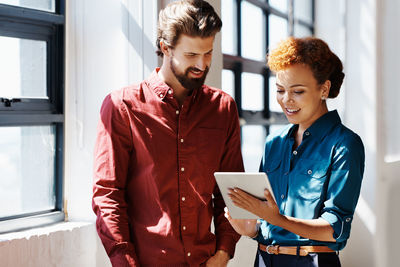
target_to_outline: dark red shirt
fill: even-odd
[[[215,181],[213,173],[217,171],[244,171],[240,146],[240,129],[236,105],[233,99],[221,90],[205,86],[189,95],[181,107],[173,96],[173,90],[157,76],[158,68],[149,78],[140,84],[124,88],[108,95],[103,102],[95,147],[93,208],[97,216],[97,231],[114,266],[155,266],[170,265],[179,266],[198,265],[206,261],[220,248],[233,256],[236,243],[240,237],[233,229],[224,216],[224,203]],[[214,215],[215,235],[211,233],[210,226]]]

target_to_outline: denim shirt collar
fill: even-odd
[[[309,135],[320,140],[321,140],[337,125],[341,123],[341,120],[338,114],[337,110],[333,110],[326,113],[316,120],[304,133],[305,135]],[[291,126],[288,130],[288,138],[293,137],[293,135],[298,128],[298,124],[296,124]]]

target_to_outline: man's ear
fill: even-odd
[[[162,53],[166,56],[170,56],[171,52],[171,48],[162,41],[160,41],[160,49]]]

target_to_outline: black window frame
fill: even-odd
[[[64,123],[65,61],[65,0],[55,0],[55,12],[42,11],[35,9],[4,4],[0,4],[0,36],[10,37],[34,40],[45,41],[47,46],[46,57],[47,62],[46,67],[46,80],[47,98],[34,98],[20,97],[11,99],[0,96],[0,127],[19,126],[55,126],[56,143],[54,174],[55,209],[45,210],[39,212],[19,214],[14,216],[4,217],[0,218],[0,233],[8,232],[45,225],[65,220],[63,201],[63,170],[64,148]]]
[[[236,39],[236,55],[227,54],[223,53],[223,69],[232,71],[234,75],[234,98],[237,104],[239,115],[243,125],[261,125],[265,126],[268,134],[270,125],[279,124],[286,124],[287,120],[285,116],[282,112],[276,112],[270,111],[269,102],[270,95],[269,78],[273,75],[267,67],[265,61],[260,61],[247,58],[241,56],[241,38],[242,34],[241,23],[242,16],[241,7],[241,2],[247,2],[261,9],[266,19],[265,36],[264,42],[265,44],[265,51],[268,51],[269,43],[268,37],[269,35],[269,16],[274,15],[283,18],[288,21],[288,32],[289,36],[294,36],[294,25],[297,24],[307,27],[313,35],[314,34],[315,14],[315,0],[311,0],[311,23],[298,19],[294,17],[294,0],[287,0],[288,8],[286,13],[281,11],[271,6],[267,0],[236,0],[236,15],[235,35]],[[261,111],[243,110],[242,106],[242,78],[241,76],[243,72],[258,74],[262,75],[264,79],[264,109]]]

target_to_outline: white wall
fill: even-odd
[[[94,215],[91,208],[93,150],[95,139],[100,107],[105,96],[111,91],[133,83],[140,82],[151,73],[156,66],[157,60],[155,49],[157,10],[157,0],[139,0],[88,0],[84,1],[76,0],[67,1],[67,34],[66,117],[65,195],[67,203],[68,217],[70,221],[94,221]],[[101,244],[97,253],[97,261],[92,262],[92,266],[101,266],[110,265]],[[99,240],[96,234],[97,245]]]
[[[397,252],[399,247],[398,242],[400,235],[398,224],[400,217],[400,211],[398,207],[400,191],[400,181],[397,176],[400,171],[400,142],[398,138],[400,131],[400,106],[398,102],[400,98],[398,87],[398,64],[400,57],[397,51],[400,46],[400,19],[398,15],[400,11],[400,3],[396,0],[363,0],[339,1],[317,0],[317,35],[322,37],[335,46],[344,46],[344,55],[346,78],[344,104],[339,105],[345,124],[359,133],[364,142],[366,153],[366,167],[360,200],[356,212],[356,216],[353,222],[351,237],[347,246],[341,254],[343,266],[370,266],[385,267],[398,266]],[[345,38],[341,38],[340,29],[345,29]],[[339,11],[345,3],[345,15]]]
[[[376,77],[376,41],[376,23],[375,0],[354,0],[350,1],[342,0],[337,1],[323,0],[316,0],[316,36],[326,40],[333,50],[344,62],[345,79],[339,98],[335,100],[330,100],[329,107],[338,109],[344,124],[360,135],[365,145],[366,158],[365,171],[360,198],[352,226],[351,236],[346,247],[340,254],[343,267],[361,266],[365,267],[374,266],[375,255],[371,247],[375,243],[376,233],[375,190],[376,186],[377,138],[377,117],[376,94],[377,90]]]
[[[389,267],[399,265],[398,255],[400,234],[398,225],[400,220],[400,210],[398,206],[400,202],[400,181],[398,176],[400,172],[400,143],[399,139],[400,131],[400,107],[399,102],[400,98],[399,87],[399,66],[400,56],[398,52],[400,45],[400,30],[399,26],[400,22],[399,14],[400,10],[400,3],[396,0],[385,0],[381,1],[377,1],[377,23],[378,27],[377,36],[377,52],[378,56],[377,65],[377,108],[378,136],[377,140],[378,144],[378,165],[376,213],[377,215],[376,266]]]

